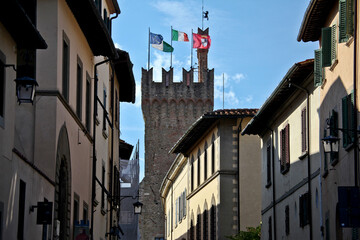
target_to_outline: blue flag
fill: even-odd
[[[158,44],[158,45],[162,43],[163,39],[162,35],[158,34],[155,34],[150,32],[150,44]]]

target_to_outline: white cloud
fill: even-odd
[[[153,53],[154,60],[152,61],[151,62],[150,67],[153,67],[153,81],[160,82],[162,81],[162,68],[166,69],[168,71],[170,67],[170,61],[171,55],[170,53],[166,53],[155,50]],[[182,67],[184,66],[183,62],[182,62],[177,59],[175,54],[173,54],[172,57],[172,65],[174,69],[173,81],[176,82],[180,82],[182,79]]]
[[[241,103],[249,103],[253,100],[252,96],[243,97],[239,96],[237,96],[236,92],[234,90],[234,85],[238,84],[240,81],[246,78],[244,74],[242,73],[238,73],[232,76],[231,76],[226,73],[218,75],[215,75],[214,84],[214,97],[220,104],[222,108],[223,102],[223,98],[224,100],[224,107],[227,108],[239,108]]]
[[[137,107],[141,107],[141,82],[136,82],[136,93],[135,97],[136,95],[135,104],[133,104]]]

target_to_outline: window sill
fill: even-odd
[[[281,174],[285,175],[288,171],[289,173],[289,168],[287,168],[282,170],[281,169]]]
[[[323,176],[321,177],[326,178],[328,174],[329,173],[327,169],[323,171],[325,172],[321,175]]]
[[[265,185],[265,188],[270,188],[270,187],[272,184],[273,183],[269,182]]]
[[[99,204],[99,200],[98,202],[95,198],[93,202],[94,207],[95,207]]]
[[[348,47],[350,47],[350,46],[353,42],[354,41],[354,37],[352,36],[347,40],[345,45]]]
[[[101,212],[101,214],[104,215],[106,214],[106,212],[102,207]]]
[[[103,129],[102,134],[105,139],[109,138],[108,137],[108,135],[105,129],[104,131]]]
[[[336,59],[334,62],[334,64],[333,62],[329,69],[331,71],[333,71],[337,65],[338,64],[338,60]]]
[[[305,152],[303,152],[301,156],[299,156],[300,161],[301,160],[305,159],[308,154],[308,153],[306,150]]]

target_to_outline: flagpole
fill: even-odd
[[[148,47],[148,68],[147,68],[149,71],[150,61],[150,26],[149,28],[149,32]]]
[[[172,66],[172,51],[171,53],[170,66],[170,70]],[[171,48],[172,46],[172,25],[171,28],[171,36],[170,34],[171,40]]]
[[[191,52],[191,68],[189,69],[192,69],[193,64],[192,66],[193,60],[193,29],[191,29],[191,42],[190,46]]]

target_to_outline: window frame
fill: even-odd
[[[0,127],[4,127],[5,109],[6,97],[5,99],[6,79],[6,72],[5,70],[6,58],[2,51],[0,51]]]
[[[76,78],[76,82],[77,86],[76,91],[76,115],[80,118],[78,119],[82,120],[82,109],[83,85],[83,64],[79,56],[77,56]]]
[[[63,30],[63,35],[62,54],[62,94],[64,98],[67,102],[69,102],[69,98],[70,86],[69,87],[70,81],[70,41],[65,32]]]
[[[86,101],[85,120],[85,124],[88,132],[92,131],[91,130],[91,107],[92,103],[91,90],[91,78],[87,71],[86,73]]]
[[[280,131],[280,170],[282,174],[286,174],[290,169],[290,125],[288,124],[286,124],[284,128]]]
[[[352,91],[351,93],[342,98],[342,118],[343,138],[342,136],[343,142],[343,148],[347,149],[353,146],[354,140],[354,134],[349,130],[353,128],[353,124],[354,104],[354,92]]]

